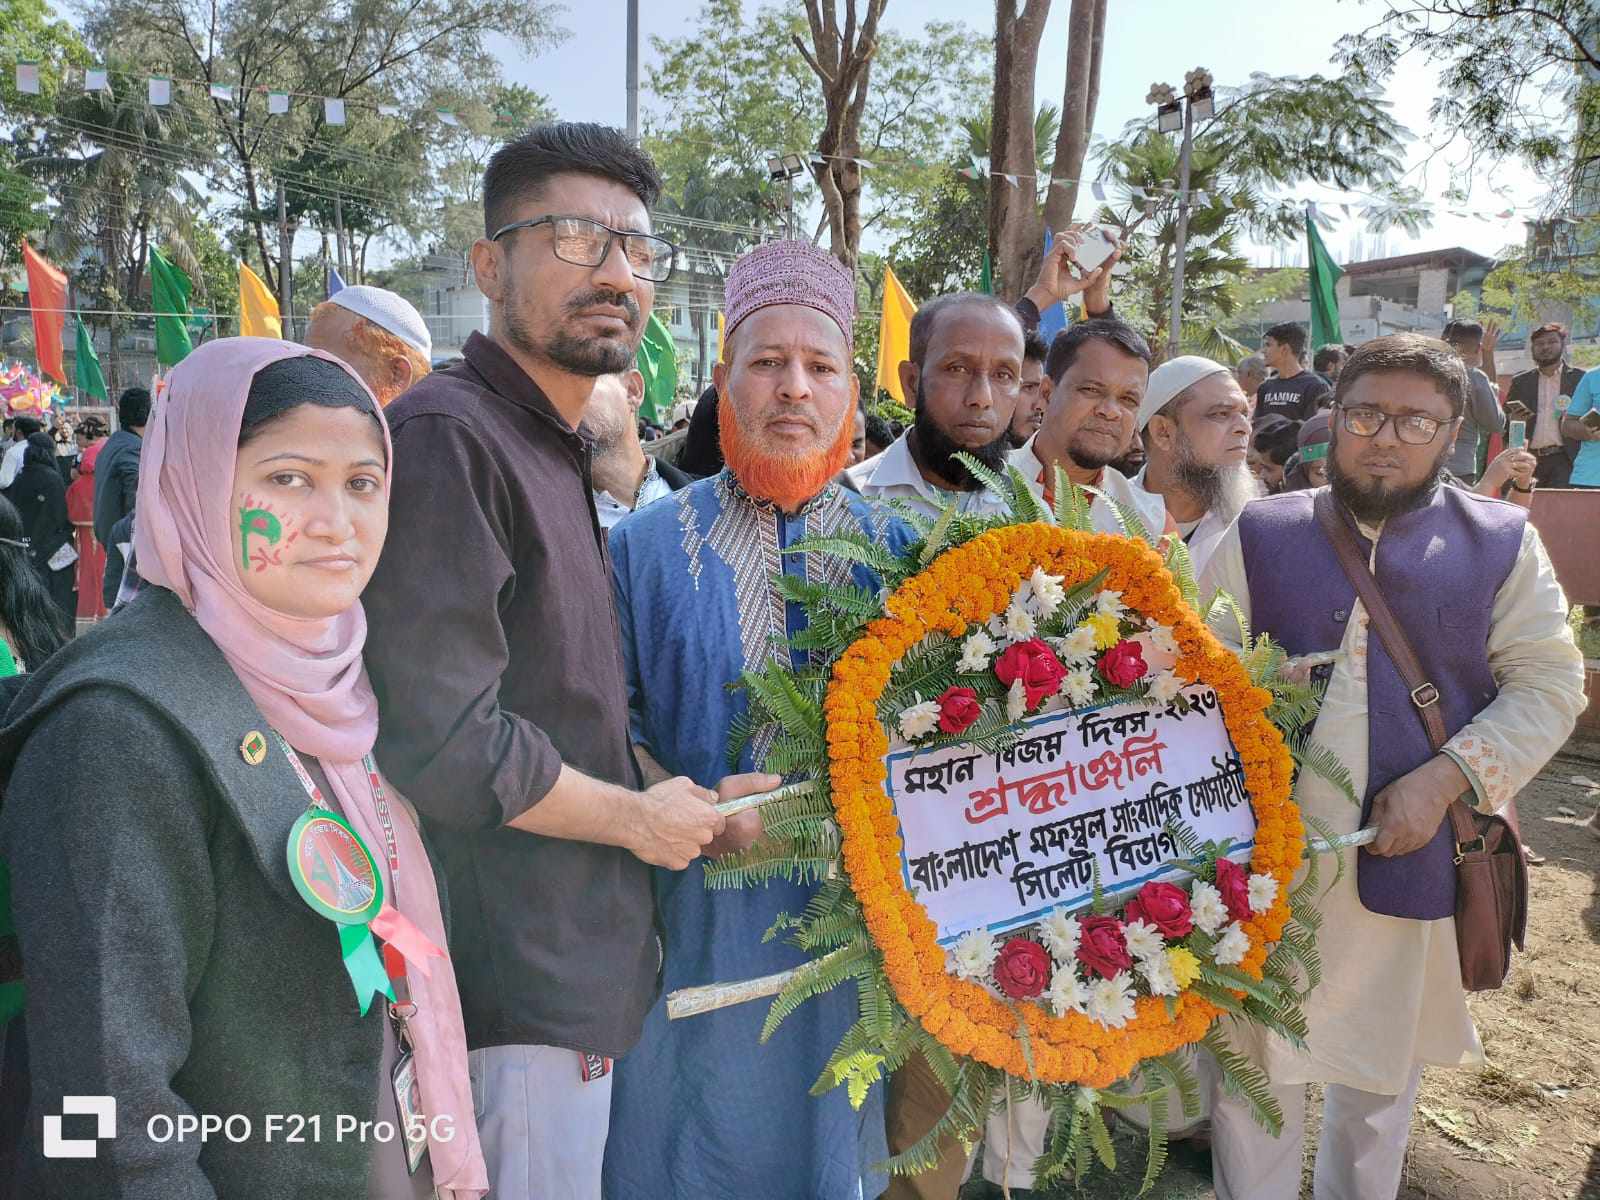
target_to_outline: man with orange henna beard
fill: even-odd
[[[610,540],[636,753],[645,768],[713,783],[727,773],[725,756],[748,703],[727,685],[774,660],[799,668],[808,658],[785,643],[804,628],[805,616],[780,585],[805,581],[855,585],[876,594],[882,583],[871,571],[836,556],[787,552],[800,539],[862,530],[895,552],[913,538],[907,527],[832,481],[850,456],[859,387],[852,365],[853,282],[848,268],[806,242],[761,245],[737,261],[727,276],[724,358],[714,369],[724,470],[621,520]],[[762,1045],[763,1004],[742,1005],[669,1023],[662,998],[647,1016],[641,1043],[617,1064],[604,1186],[606,1200],[689,1200],[712,1195],[784,1200],[849,1200],[880,1195],[886,1182],[874,1167],[886,1158],[881,1088],[856,1111],[840,1088],[816,1098],[807,1093],[858,1013],[858,999],[844,988],[811,1000]],[[808,960],[782,939],[763,940],[782,912],[801,913],[816,888],[775,878],[762,889],[708,891],[694,865],[682,873],[656,872],[655,892],[665,948],[662,992],[784,971]],[[758,811],[733,816],[707,854],[746,849],[762,832]],[[741,753],[742,770],[758,770],[778,730],[759,729]]]

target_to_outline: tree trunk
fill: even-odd
[[[1052,178],[1071,181],[1049,187],[1044,206],[1044,222],[1051,230],[1060,230],[1070,223],[1074,212],[1097,104],[1104,35],[1106,0],[1072,0],[1069,22],[1067,68],[1059,129],[1050,172]]]
[[[268,252],[263,223],[261,219],[261,207],[258,188],[252,163],[247,159],[242,163],[249,209],[248,220],[255,236],[258,251],[261,258],[263,281],[269,291],[276,296],[278,289],[276,274],[272,267],[272,259]]]
[[[887,0],[866,0],[866,13],[858,26],[856,0],[845,0],[845,19],[842,31],[839,25],[836,0],[805,0],[811,35],[810,48],[796,36],[794,43],[820,81],[826,120],[817,145],[821,163],[812,163],[811,171],[819,186],[830,231],[831,252],[853,270],[859,254],[861,232],[860,199],[862,184],[859,137],[860,125],[869,86],[871,61],[876,49],[876,29]]]
[[[1042,256],[1042,223],[1036,198],[1035,79],[1039,47],[1051,0],[1027,0],[1022,11],[1003,32],[997,7],[996,95],[1005,99],[998,103],[991,138],[991,214],[998,213],[999,268],[997,285],[1000,295],[1013,303],[1027,289]],[[1004,41],[1006,54],[1003,74],[1000,47]],[[1003,175],[1017,176],[1015,188]],[[1000,122],[1000,109],[1004,109],[1004,129]]]
[[[989,144],[990,169],[1006,160],[1011,92],[1012,52],[1016,20],[1016,0],[995,0],[995,58]],[[1009,188],[995,188],[992,175],[978,181],[986,190],[988,215],[987,246],[991,264],[999,264],[1000,258],[1001,232],[1006,211],[1011,201]]]

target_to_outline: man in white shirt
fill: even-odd
[[[644,453],[638,434],[637,415],[644,396],[644,379],[639,369],[597,377],[580,429],[594,440],[591,470],[595,507],[601,528],[609,530],[630,513],[684,486],[691,479],[669,464]]]
[[[983,293],[960,293],[934,298],[917,311],[910,326],[909,359],[898,366],[904,395],[914,396],[915,424],[883,453],[851,470],[850,477],[864,496],[878,500],[899,499],[933,518],[949,504],[965,514],[988,515],[1006,512],[1005,502],[987,490],[955,456],[964,452],[996,472],[1004,472],[1011,422],[1019,399],[1024,357],[1024,329],[1019,315],[1002,301]]]
[[[1250,403],[1230,367],[1200,356],[1183,356],[1167,361],[1152,372],[1138,416],[1138,429],[1144,436],[1148,464],[1134,481],[1135,488],[1161,501],[1168,516],[1187,545],[1197,575],[1226,530],[1247,502],[1263,494],[1247,463],[1251,432]]]
[[[9,487],[22,467],[28,438],[33,433],[41,431],[42,426],[39,421],[29,417],[17,417],[13,423],[13,435],[15,440],[6,448],[3,457],[0,457],[0,488]]]
[[[1097,489],[1090,511],[1096,528],[1104,532],[1123,532],[1110,501],[1133,511],[1153,540],[1174,529],[1159,498],[1134,487],[1129,479],[1109,464],[1122,457],[1133,440],[1138,413],[1146,391],[1151,355],[1148,345],[1134,329],[1117,319],[1097,318],[1073,325],[1055,337],[1046,362],[1046,373],[1052,381],[1050,400],[1040,431],[1011,456],[1011,461],[1048,508],[1054,504],[1054,469],[1059,466],[1071,483]]]

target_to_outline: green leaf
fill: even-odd
[[[1143,1196],[1150,1192],[1165,1166],[1168,1154],[1167,1124],[1168,1118],[1168,1099],[1165,1090],[1152,1095],[1148,1105],[1147,1154],[1146,1168],[1138,1195]]]
[[[825,992],[845,981],[873,968],[874,952],[870,942],[863,938],[801,966],[772,1003],[760,1035],[760,1043],[765,1044],[783,1021],[808,999]]]
[[[1214,1024],[1202,1040],[1202,1044],[1211,1052],[1219,1068],[1223,1083],[1227,1091],[1249,1107],[1252,1117],[1275,1138],[1281,1133],[1283,1121],[1282,1111],[1265,1076],[1258,1068],[1229,1046],[1218,1024]]]

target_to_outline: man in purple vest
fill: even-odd
[[[1421,1068],[1480,1065],[1484,1055],[1464,999],[1454,925],[1455,876],[1445,811],[1458,795],[1488,811],[1503,808],[1563,744],[1584,705],[1582,661],[1566,623],[1567,606],[1542,544],[1523,509],[1440,483],[1459,428],[1470,385],[1460,360],[1444,343],[1409,333],[1368,341],[1347,361],[1338,380],[1329,468],[1330,488],[1435,687],[1449,738],[1442,753],[1433,754],[1417,709],[1313,515],[1314,489],[1252,502],[1222,540],[1200,579],[1202,595],[1219,587],[1236,597],[1253,633],[1267,632],[1293,655],[1337,651],[1314,736],[1348,767],[1361,809],[1315,775],[1302,774],[1295,793],[1303,812],[1340,834],[1374,824],[1379,837],[1367,850],[1349,850],[1343,876],[1321,899],[1324,979],[1305,1004],[1310,1035],[1305,1049],[1241,1028],[1231,1036],[1267,1074],[1285,1120],[1276,1140],[1232,1097],[1214,1094],[1214,1174],[1218,1200],[1294,1200],[1300,1195],[1305,1083],[1326,1084],[1314,1189],[1316,1200],[1386,1200],[1396,1195]],[[1217,634],[1237,645],[1239,632],[1231,616],[1215,620]]]

